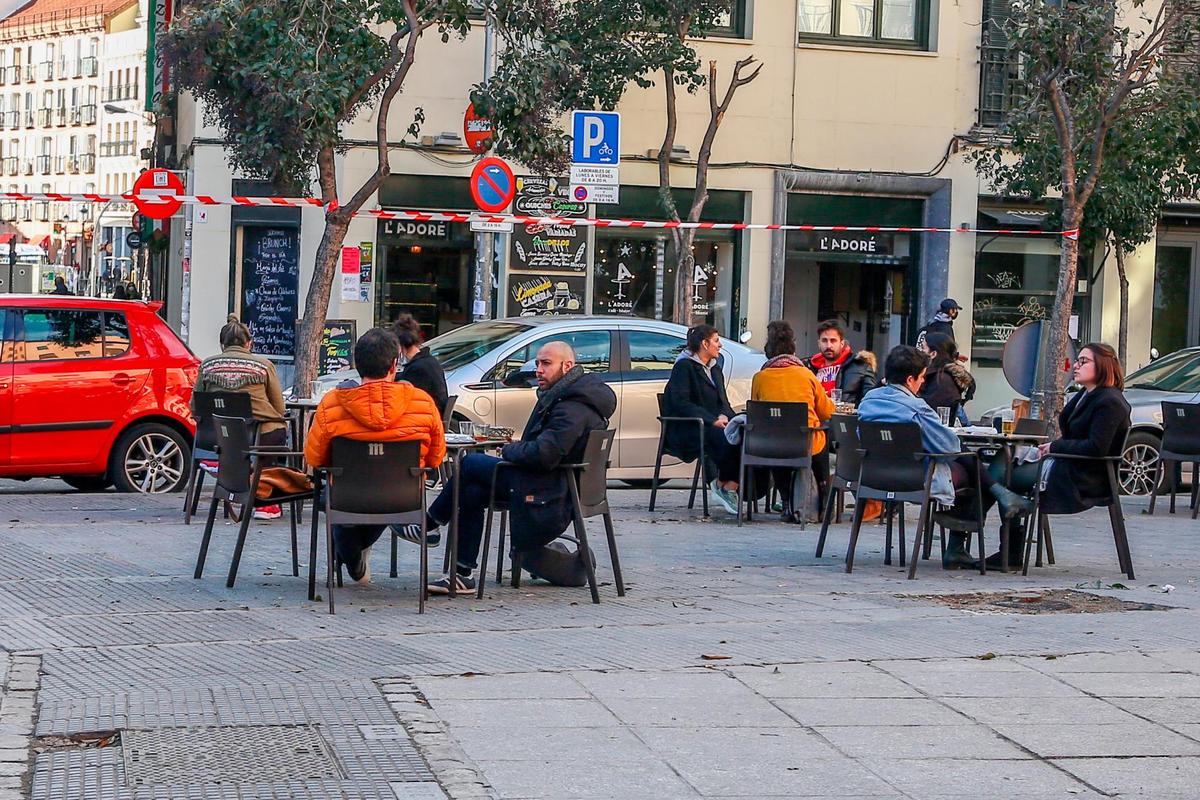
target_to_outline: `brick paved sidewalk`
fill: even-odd
[[[667,492],[661,513],[645,513],[645,492],[612,492],[629,593],[623,600],[606,584],[598,607],[579,589],[488,587],[485,599],[434,600],[427,615],[416,616],[415,549],[402,543],[401,578],[387,579],[386,552],[375,553],[375,584],[341,590],[337,617],[305,599],[305,579],[291,577],[286,523],[255,524],[236,589],[223,587],[235,529],[219,524],[203,581],[190,579],[201,528],[180,524],[179,499],[77,494],[0,495],[0,798],[407,798],[844,797],[1193,797],[1200,772],[1200,591],[1200,528],[1184,515],[1145,517],[1136,501],[1126,506],[1138,582],[1121,579],[1103,512],[1055,521],[1057,565],[1020,574],[943,573],[935,560],[924,563],[915,583],[882,562],[882,528],[865,529],[852,575],[841,570],[849,525],[834,526],[824,559],[813,558],[816,532],[763,520],[741,528],[721,515],[707,522],[682,510],[682,493]],[[1076,606],[1107,596],[1139,609],[1090,613],[1023,613],[1046,588],[1076,590]],[[938,602],[937,595],[999,591],[1000,604],[977,608]],[[607,579],[603,536],[593,538]]]

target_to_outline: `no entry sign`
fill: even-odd
[[[515,192],[515,177],[510,167],[503,161],[497,158],[490,157],[482,160],[473,169],[470,180],[470,190],[479,210],[490,213],[498,213],[504,211],[512,202]]]
[[[132,191],[134,195],[155,195],[163,198],[167,202],[158,202],[135,197],[134,202],[139,212],[150,219],[160,220],[169,218],[179,211],[183,203],[173,197],[184,194],[184,186],[178,176],[168,170],[157,168],[142,173],[133,184]]]
[[[493,133],[491,120],[477,114],[473,103],[469,103],[464,116],[464,134],[467,147],[474,153],[483,154],[490,148]]]

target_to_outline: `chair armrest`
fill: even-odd
[[[705,419],[698,417],[685,417],[663,416],[659,416],[658,419],[661,422],[694,422],[703,426],[706,424]]]
[[[272,456],[303,457],[305,453],[296,451],[290,451],[282,448],[278,449],[267,447],[253,447],[246,450],[246,454],[258,456]]]
[[[332,476],[339,476],[343,474],[343,468],[339,467],[326,466],[312,467],[314,475],[323,473]]]
[[[965,451],[953,453],[940,453],[920,452],[914,454],[914,458],[928,458],[936,460],[940,460],[955,459],[963,457],[978,459],[979,457],[978,453],[971,451]]]
[[[1048,452],[1043,458],[1051,458],[1069,460],[1107,462],[1118,462],[1122,460],[1124,456],[1090,456],[1074,454],[1060,454],[1052,452]]]
[[[558,469],[572,469],[577,470],[586,468],[588,466],[588,462],[582,462],[580,463],[561,463],[558,465]]]

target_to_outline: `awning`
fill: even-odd
[[[34,245],[43,249],[48,249],[50,245],[51,238],[49,235],[45,235],[34,242]]]
[[[11,244],[15,237],[15,233],[5,233],[0,235],[0,244]]]
[[[1028,210],[1008,209],[1004,210],[983,208],[980,213],[994,222],[999,229],[1027,228],[1040,228],[1045,224],[1050,212],[1039,210]]]

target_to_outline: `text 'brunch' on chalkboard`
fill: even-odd
[[[296,337],[296,321],[299,315],[299,230],[294,228],[262,226],[244,226],[243,231],[242,264],[242,318],[252,333],[254,350],[270,357],[289,359],[294,357]]]

